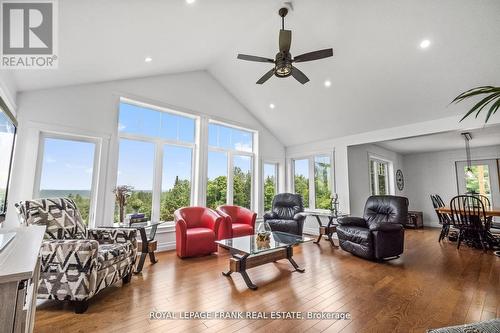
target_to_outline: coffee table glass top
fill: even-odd
[[[269,239],[264,241],[259,241],[257,235],[253,235],[234,238],[221,240],[215,242],[224,248],[251,255],[282,248],[288,247],[305,242],[312,241],[312,238],[306,236],[302,236],[281,232],[271,232]]]

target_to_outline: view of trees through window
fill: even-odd
[[[329,156],[315,156],[314,161],[314,173],[315,195],[315,203],[316,209],[331,209],[331,181],[330,183],[331,175],[331,164]]]
[[[272,210],[272,201],[277,192],[277,164],[273,163],[264,163],[263,177],[264,179],[263,193],[264,201],[264,211],[266,212]]]
[[[490,202],[492,201],[491,192],[490,180],[489,169],[488,165],[471,165],[471,170],[475,177],[465,177],[466,192],[470,194],[480,194],[485,196],[489,198]],[[464,175],[467,170],[467,165],[464,169]]]
[[[331,157],[327,155],[316,155],[306,158],[293,160],[294,178],[294,185],[295,193],[302,195],[304,204],[304,207],[315,209],[331,209],[331,194],[332,190],[331,173]],[[313,182],[313,188],[311,189],[312,193],[310,193],[310,182]],[[313,175],[310,176],[310,168],[313,168]]]
[[[294,161],[294,189],[296,193],[301,195],[303,199],[304,207],[309,207],[309,159],[299,159]]]
[[[218,152],[210,151],[208,154],[208,168],[207,191],[207,197],[206,202],[207,206],[214,209],[220,205],[226,204],[227,200],[227,173],[228,167],[227,154],[223,152]]]
[[[216,123],[211,123],[209,126],[209,139],[208,166],[206,203],[207,207],[213,208],[231,202],[235,205],[251,208],[252,204],[253,148],[253,135],[251,132],[226,126]],[[229,161],[233,169],[229,171],[230,166]],[[230,199],[227,194],[233,194]],[[227,177],[231,171],[231,177]]]
[[[155,145],[149,142],[121,139],[119,143],[119,157],[117,185],[128,185],[133,187],[133,191],[127,201],[125,214],[138,213],[144,213],[146,219],[150,219],[152,210],[153,179],[154,167]],[[115,221],[119,221],[119,210],[117,205],[115,211]]]
[[[79,209],[83,220],[86,225],[89,221],[91,192],[92,188],[92,179],[94,163],[95,143],[69,139],[45,137],[42,142],[43,148],[39,193],[39,197],[46,198],[68,197],[73,199]]]
[[[175,218],[173,214],[175,210],[181,207],[189,206],[191,201],[191,192],[192,148],[165,145],[163,155],[163,165],[162,190],[160,204],[160,219],[163,221],[171,221]]]
[[[125,185],[132,186],[133,190],[126,206],[126,214],[135,213],[141,213],[145,215],[145,219],[149,220],[154,218],[165,221],[172,221],[174,210],[191,204],[193,150],[194,146],[196,122],[194,118],[180,115],[173,111],[171,113],[163,110],[131,103],[122,102],[120,105],[119,124],[120,141],[117,185]],[[161,179],[157,179],[157,184],[161,181],[161,188],[154,185],[155,174],[161,168]],[[115,208],[115,221],[119,220],[118,207]],[[153,200],[158,203],[160,207],[153,207]],[[159,212],[159,216],[152,216]]]

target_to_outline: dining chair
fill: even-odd
[[[458,195],[451,199],[450,204],[452,224],[455,228],[459,229],[459,233],[457,245],[458,250],[463,239],[473,242],[477,242],[477,237],[483,249],[485,252],[487,244],[485,244],[487,236],[486,233],[486,228],[487,218],[483,202],[478,197],[469,195]]]
[[[437,209],[445,206],[445,205],[442,199],[438,194],[433,194],[435,195],[430,195],[430,196],[432,203],[437,215],[439,223],[442,225],[442,228],[438,241],[439,242],[448,236],[451,220],[450,216],[447,214],[438,212]]]

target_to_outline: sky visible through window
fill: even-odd
[[[304,160],[295,160],[294,169],[295,175],[301,175],[307,178],[309,178],[309,161],[306,159],[302,159]]]
[[[40,190],[91,190],[94,158],[95,144],[87,142],[46,138],[44,142],[44,150]]]

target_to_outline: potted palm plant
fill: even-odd
[[[469,90],[462,93],[453,99],[452,103],[458,103],[475,96],[484,96],[481,100],[474,105],[462,118],[461,121],[475,113],[475,118],[479,117],[478,116],[485,107],[489,106],[486,116],[485,123],[487,123],[490,118],[500,107],[500,87],[488,86],[481,86]]]
[[[113,191],[117,203],[119,207],[119,222],[122,223],[124,222],[125,208],[127,204],[127,201],[130,196],[132,192],[133,188],[132,186],[124,185],[118,185]]]

